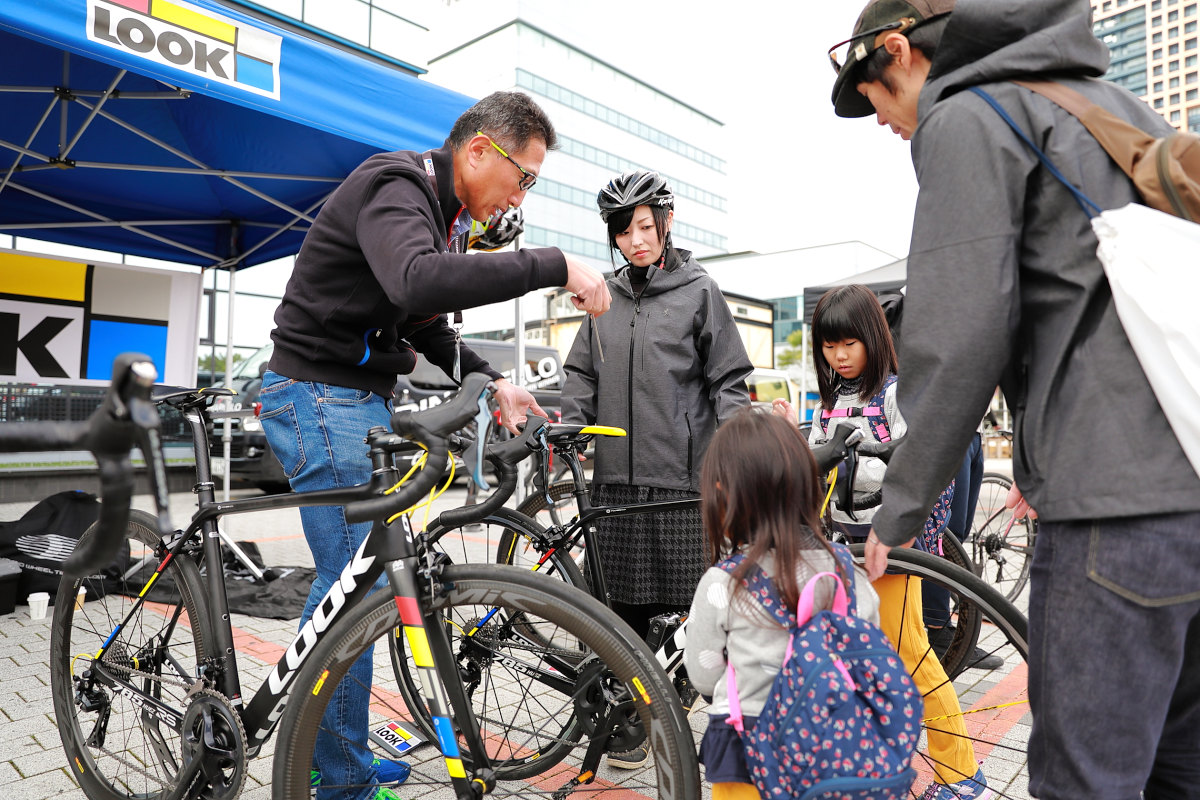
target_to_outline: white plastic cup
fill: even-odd
[[[81,610],[86,599],[87,590],[85,586],[81,586],[78,591],[75,603],[75,610]]]
[[[49,594],[46,592],[36,592],[30,594],[27,599],[29,607],[30,618],[36,620],[45,618],[47,614],[49,599]]]

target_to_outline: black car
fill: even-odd
[[[267,491],[287,491],[287,479],[278,461],[271,452],[256,415],[259,407],[257,399],[264,371],[271,355],[272,345],[268,344],[238,365],[230,385],[238,394],[213,407],[215,412],[230,412],[230,451],[228,468],[231,478],[246,480]],[[560,395],[564,375],[559,352],[553,347],[526,345],[523,382],[544,409],[553,416],[559,415]],[[395,410],[430,408],[456,392],[454,381],[419,355],[416,366],[410,375],[400,376],[394,390]],[[464,343],[509,379],[514,380],[513,343],[481,339],[463,339]],[[211,453],[214,458],[213,476],[224,476],[224,418],[217,418],[211,438]]]

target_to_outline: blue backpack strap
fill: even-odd
[[[848,615],[857,615],[856,608],[855,581],[854,559],[848,547],[840,543],[830,542],[836,559],[842,570],[845,577],[844,582],[848,599]]]
[[[781,626],[792,628],[797,624],[795,610],[787,607],[771,579],[760,566],[756,565],[742,581],[755,601],[764,607]],[[843,582],[847,593],[849,615],[856,615],[856,609],[854,560],[849,548],[839,543],[830,543],[835,557],[845,577]],[[717,566],[730,574],[745,558],[744,554],[738,553],[720,562]]]
[[[758,565],[754,565],[747,576],[743,578],[743,582],[754,600],[764,607],[780,625],[790,629],[796,625],[795,611],[787,609],[772,580]],[[736,553],[719,563],[718,567],[731,574],[734,570],[745,558],[744,554]]]
[[[879,408],[879,414],[873,419],[878,420],[869,425],[876,439],[881,442],[886,442],[891,440],[890,424],[887,418],[885,408],[885,397],[888,389],[897,382],[896,374],[890,374],[885,380],[883,386],[867,403],[867,408]],[[882,428],[882,432],[878,429]]]

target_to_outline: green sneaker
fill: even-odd
[[[388,787],[380,787],[374,796],[372,800],[403,800],[398,794]]]

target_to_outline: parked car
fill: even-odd
[[[271,354],[273,345],[267,344],[237,366],[230,386],[238,395],[222,400],[213,410],[235,412],[230,418],[231,444],[228,468],[231,477],[246,480],[267,491],[287,491],[287,478],[268,445],[256,415],[259,407],[257,398],[263,374]],[[439,404],[454,394],[457,385],[441,370],[418,355],[416,367],[410,375],[400,376],[394,390],[395,410],[428,408]],[[557,416],[561,403],[560,395],[564,375],[558,351],[552,347],[525,345],[524,384],[548,413]],[[469,338],[463,342],[508,378],[516,382],[513,366],[513,343]],[[223,419],[217,419],[211,439],[211,452],[214,457],[224,456]],[[223,464],[214,463],[214,475],[223,475]]]

